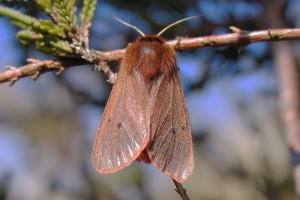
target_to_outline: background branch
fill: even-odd
[[[287,139],[288,144],[290,148],[290,153],[292,162],[293,172],[293,177],[295,182],[295,186],[297,197],[297,199],[300,199],[300,130],[300,105],[299,96],[300,98],[299,89],[299,73],[293,51],[292,47],[288,42],[278,43],[272,44],[273,48],[274,58],[276,73],[278,78],[279,86],[279,95],[280,105],[285,131],[285,135]],[[286,5],[286,1],[278,1],[272,2],[265,0],[262,1],[268,11],[265,15],[261,20],[262,24],[263,23],[269,24],[270,27],[285,27],[289,24],[283,19],[284,13],[284,9]]]

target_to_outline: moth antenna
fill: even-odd
[[[134,29],[138,32],[143,36],[145,36],[145,34],[136,27],[132,25],[127,23],[116,17],[109,13],[108,13],[111,17],[125,25]]]
[[[183,19],[180,20],[171,24],[166,27],[161,31],[156,35],[159,36],[168,29],[173,26],[182,22],[192,19],[201,17],[201,15],[197,15],[199,16],[194,16]]]

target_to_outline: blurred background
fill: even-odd
[[[248,45],[239,52],[240,46],[196,49],[177,53],[182,81],[191,121],[194,146],[195,170],[193,176],[183,184],[191,199],[212,200],[292,200],[296,198],[292,175],[290,154],[286,139],[282,118],[280,114],[279,89],[274,52],[281,42],[275,43],[260,42]],[[92,165],[91,156],[94,141],[104,108],[112,87],[103,73],[91,71],[92,67],[87,65],[70,68],[57,77],[54,72],[44,74],[35,82],[28,77],[17,81],[11,88],[7,82],[0,85],[0,199],[25,200],[51,199],[56,200],[82,199],[101,200],[149,200],[182,199],[174,190],[175,186],[170,178],[157,170],[154,166],[135,162],[125,169],[109,175],[98,174]],[[300,0],[193,0],[189,1],[179,0],[171,1],[99,0],[90,33],[90,48],[106,51],[124,48],[139,36],[137,32],[121,24],[109,16],[108,12],[137,27],[145,33],[157,33],[171,23],[187,17],[202,14],[201,18],[188,21],[173,27],[162,35],[168,40],[180,37],[194,37],[230,33],[229,26],[235,26],[243,30],[253,31],[274,28],[288,28],[299,27],[300,17]],[[33,46],[22,46],[16,39],[15,35],[18,30],[7,18],[0,17],[0,72],[6,71],[5,66],[21,66],[26,64],[26,58],[34,58],[43,60],[52,58],[39,53]],[[1,3],[39,18],[47,18],[35,9],[34,1],[8,1],[2,0]],[[289,41],[288,46],[294,54],[292,58],[298,61],[300,45],[299,41]],[[119,62],[108,63],[116,73]],[[79,11],[83,1],[78,1],[77,6]],[[20,5],[25,2],[29,7],[25,8]]]

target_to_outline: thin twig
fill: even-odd
[[[172,47],[176,46],[175,50],[185,50],[203,47],[216,47],[232,45],[247,45],[254,42],[269,41],[295,40],[300,39],[300,29],[269,29],[271,30],[255,31],[251,32],[245,31],[240,32],[242,33],[237,33],[217,35],[207,36],[195,38],[181,38],[180,45],[177,44],[179,40],[173,40],[168,42]]]
[[[105,73],[108,78],[108,80],[106,80],[110,83],[114,84],[117,77],[117,74],[112,72],[110,68],[109,67],[106,62],[99,58],[100,59],[95,60],[97,61],[97,66],[101,67],[101,70]]]
[[[183,188],[182,184],[173,179],[172,179],[177,189],[174,190],[181,196],[183,200],[190,200],[188,196],[185,188]]]
[[[175,50],[180,50],[180,51],[204,47],[216,47],[232,45],[239,45],[244,46],[251,43],[255,42],[268,41],[272,41],[295,40],[300,39],[300,29],[274,29],[270,30],[256,31],[250,32],[246,32],[228,34],[216,35],[193,38],[180,38],[180,41],[176,40],[171,40],[166,43],[170,44]],[[8,71],[0,73],[0,83],[9,81],[14,82],[20,78],[37,74],[40,69],[41,71],[39,74],[49,71],[57,70],[57,66],[53,68],[53,64],[57,64],[55,62],[49,66],[46,65],[46,63],[51,61],[40,61],[44,65],[38,67],[32,63],[15,69],[11,68]],[[113,81],[115,75],[109,68],[105,62],[105,64],[102,62],[109,61],[118,61],[123,57],[125,53],[125,49],[120,49],[106,52],[96,51],[96,52],[99,57],[95,57],[95,59],[101,58],[102,61],[96,60],[90,62],[93,63],[100,63],[103,70],[109,78],[109,81]],[[71,66],[71,64],[78,65],[78,63],[71,62],[70,64],[64,61],[63,67],[66,68]]]
[[[81,59],[77,59],[73,58],[75,59],[69,59],[59,60],[61,59],[53,60],[49,60],[41,61],[33,59],[28,59],[26,60],[30,63],[28,64],[18,68],[12,67],[7,66],[7,71],[0,73],[0,83],[5,82],[11,82],[11,86],[15,81],[23,77],[32,76],[32,80],[37,80],[38,77],[43,73],[50,71],[57,71],[57,75],[62,73],[65,69],[71,66],[86,64],[87,62]]]

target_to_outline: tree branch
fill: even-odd
[[[270,41],[296,40],[300,39],[300,29],[277,29],[257,31],[250,32],[246,31],[242,31],[234,27],[230,29],[238,33],[216,35],[199,37],[195,38],[183,38],[181,37],[175,40],[171,40],[166,43],[170,44],[175,50],[180,50],[180,51],[199,48],[204,47],[216,47],[232,45],[239,45],[244,46],[254,42]],[[58,60],[47,60],[45,61],[29,60],[30,64],[18,68],[10,67],[6,67],[10,70],[0,73],[0,83],[5,82],[9,82],[13,83],[19,79],[23,77],[30,76],[34,75],[32,80],[35,80],[39,75],[48,71],[59,70],[59,74],[68,67],[80,65],[89,63],[83,59],[76,58],[76,63],[69,58],[61,58]],[[109,77],[109,82],[113,82],[116,76],[109,68],[104,61],[118,61],[123,57],[125,53],[125,49],[120,49],[106,52],[96,51],[102,60],[100,65],[104,70],[105,74]],[[95,57],[96,60],[92,60],[90,63],[93,64],[99,62],[99,58]],[[82,61],[78,62],[78,59]]]
[[[36,80],[40,74],[42,74],[43,71],[47,71],[58,70],[57,74],[60,74],[64,69],[65,71],[65,67],[62,66],[60,62],[52,61],[53,60],[40,61],[32,59],[27,59],[28,62],[32,62],[30,64],[23,66],[19,68],[8,66],[5,67],[9,70],[8,71],[1,73],[0,79],[0,83],[1,82],[11,81],[10,86],[12,85],[20,78],[32,75],[32,80]]]
[[[57,74],[61,74],[65,69],[73,64],[73,65],[77,65],[81,62],[74,64],[76,63],[69,60],[49,60],[41,61],[33,59],[28,59],[26,60],[30,63],[28,64],[18,68],[8,66],[5,68],[9,69],[5,72],[0,73],[0,83],[2,82],[6,82],[11,81],[10,85],[12,85],[19,79],[23,77],[32,76],[32,80],[37,80],[38,77],[43,73],[50,71],[57,71],[56,75]],[[84,61],[81,58],[80,61]],[[85,63],[80,63],[83,64]]]

